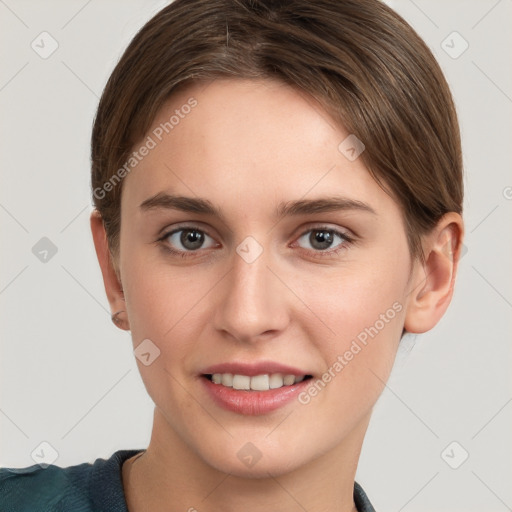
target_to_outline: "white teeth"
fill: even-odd
[[[269,381],[269,385],[270,389],[274,389],[282,387],[284,384],[283,376],[281,373],[278,373],[270,375]]]
[[[264,391],[269,389],[269,376],[267,375],[260,375],[258,376],[253,376],[250,380],[250,389],[260,391]]]
[[[250,377],[244,375],[225,373],[227,374],[213,373],[211,379],[214,384],[219,384],[239,390],[245,390],[266,391],[270,389],[277,389],[284,386],[288,386],[303,381],[306,376],[285,375],[280,373],[270,374],[264,374]]]
[[[284,385],[290,385],[294,384],[295,380],[295,376],[293,375],[285,375],[284,380]]]
[[[233,374],[232,386],[234,389],[243,390],[249,390],[251,386],[251,379],[249,376],[239,375],[235,374],[234,376]]]
[[[232,387],[233,383],[233,375],[228,373],[226,374],[218,374],[216,375],[221,375],[221,381],[222,385],[229,387]]]

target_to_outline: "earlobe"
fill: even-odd
[[[91,214],[90,221],[92,234],[95,248],[102,275],[107,297],[111,310],[112,319],[116,326],[124,330],[129,330],[129,324],[126,309],[124,294],[119,276],[116,271],[108,243],[105,229],[102,217],[98,211],[94,210]]]
[[[452,299],[456,275],[461,253],[464,230],[463,222],[461,216],[454,212],[449,212],[442,217],[434,229],[424,238],[425,263],[416,262],[411,283],[412,288],[410,292],[404,327],[409,333],[421,333],[429,331],[437,324],[444,314]]]

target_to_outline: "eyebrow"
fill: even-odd
[[[361,201],[340,196],[335,196],[308,200],[299,200],[284,202],[280,203],[275,212],[276,217],[287,216],[294,216],[341,211],[362,211],[377,215],[376,211],[369,205]],[[225,221],[224,214],[208,200],[203,198],[179,196],[160,192],[144,201],[140,204],[140,208],[144,211],[156,210],[160,209],[167,210],[178,210],[183,212],[203,214],[217,217]]]

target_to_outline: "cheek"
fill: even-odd
[[[387,265],[385,261],[381,260],[379,266],[371,262],[366,263],[360,262],[350,271],[343,269],[338,273],[328,277],[323,277],[309,284],[303,292],[311,308],[330,330],[330,335],[333,339],[346,340],[355,337],[366,328],[378,322],[378,327],[382,328],[380,320],[381,315],[385,315],[387,319],[394,320],[399,314],[401,309],[400,305],[404,298],[404,292],[407,279],[407,275],[402,272],[397,272],[395,265]],[[398,324],[394,322],[386,322],[386,326]]]
[[[186,315],[187,311],[198,298],[205,293],[204,286],[204,280],[200,278],[191,278],[190,273],[181,269],[173,270],[165,261],[165,256],[153,246],[143,247],[137,246],[137,240],[130,243],[128,235],[125,240],[126,246],[126,255],[123,261],[123,269],[126,277],[123,282],[132,335],[136,343],[145,338],[153,338],[163,343],[167,333],[172,336],[174,326]],[[129,251],[130,244],[135,250]]]
[[[381,380],[387,380],[393,364],[403,327],[405,311],[403,304],[406,275],[382,269],[372,271],[370,266],[357,273],[330,282],[328,293],[310,292],[309,297],[309,304],[311,310],[318,313],[321,323],[317,319],[311,323],[310,338],[322,354],[326,368],[331,374],[325,378],[338,381],[334,388],[339,388],[340,393],[360,396],[362,384],[371,396],[377,394],[383,387]],[[341,379],[334,378],[333,374],[337,376],[343,374]],[[360,390],[356,393],[352,393],[356,388]]]
[[[151,390],[151,382],[155,383],[155,392],[166,387],[176,388],[177,384],[173,377],[181,382],[192,370],[190,359],[192,354],[197,352],[196,344],[201,340],[201,332],[210,317],[207,310],[208,293],[216,282],[207,276],[197,273],[192,280],[189,272],[180,271],[170,272],[169,267],[155,261],[145,262],[134,258],[131,262],[133,271],[126,283],[125,293],[134,350],[144,340],[149,339],[158,348],[159,356],[151,366],[145,366],[138,362],[139,370],[151,396],[156,399]]]
[[[126,298],[130,317],[130,324],[133,341],[135,345],[145,338],[151,339],[162,351],[166,351],[173,347],[175,351],[180,347],[174,341],[187,338],[180,337],[179,331],[186,325],[190,331],[191,326],[187,316],[194,303],[197,302],[198,290],[191,290],[186,279],[170,279],[164,275],[159,276],[149,272],[139,273],[140,278],[131,282],[126,293]],[[171,348],[169,341],[174,340]]]
[[[127,280],[126,295],[133,344],[136,354],[138,345],[145,340],[151,340],[150,350],[155,350],[158,356],[147,366],[137,359],[137,365],[148,394],[157,405],[164,405],[170,415],[185,415],[192,405],[189,397],[180,384],[184,382],[187,369],[187,355],[194,350],[191,345],[198,337],[194,331],[194,306],[197,302],[200,290],[190,288],[189,278],[183,277],[179,279],[164,275],[153,265],[148,265],[143,272],[134,273],[135,278]]]
[[[356,294],[352,295],[346,291],[344,298],[326,319],[336,335],[328,339],[316,337],[312,337],[316,345],[317,352],[322,354],[324,367],[321,375],[317,377],[299,398],[306,414],[321,414],[326,436],[341,440],[361,421],[369,414],[383,390],[391,372],[403,323],[400,303],[388,302],[381,297],[369,296],[361,292],[361,299],[356,299]]]

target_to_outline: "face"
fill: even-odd
[[[137,361],[145,385],[158,410],[160,435],[182,445],[203,463],[233,475],[279,475],[336,452],[364,433],[373,407],[390,373],[402,331],[410,287],[411,261],[399,205],[372,179],[361,159],[338,148],[348,136],[313,99],[277,81],[220,80],[183,89],[162,109],[144,140],[134,150],[144,145],[150,148],[124,180],[122,197],[119,269],[135,349],[144,342],[145,362]],[[285,386],[261,391],[230,388],[230,383],[236,387]],[[281,380],[274,374],[295,375]],[[252,466],[248,457],[260,457]]]

